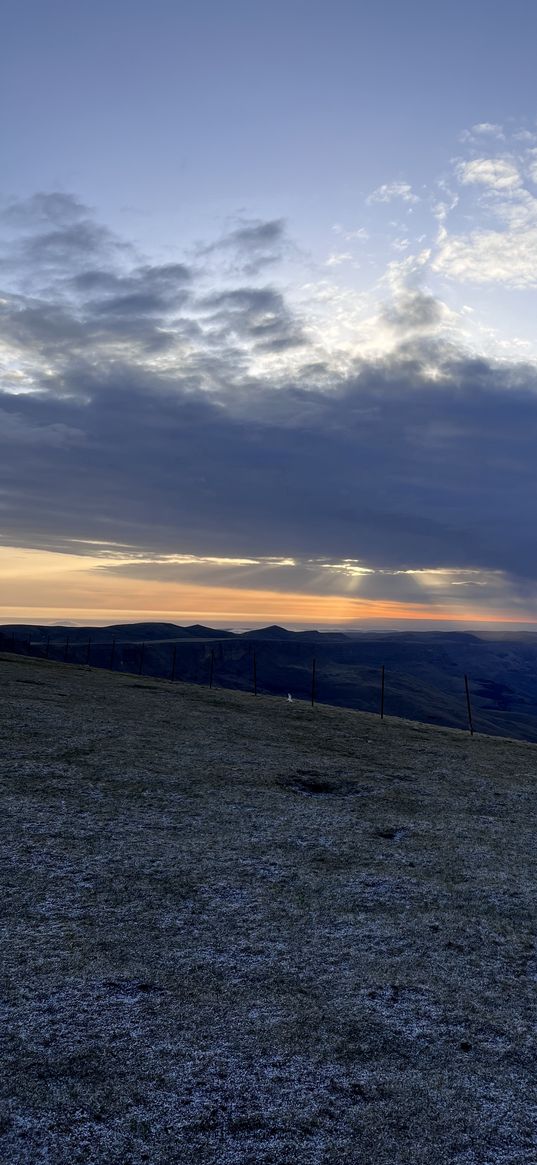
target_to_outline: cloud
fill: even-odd
[[[352,253],[348,252],[336,252],[330,254],[325,263],[325,265],[331,267],[338,266],[349,261],[352,261],[353,257]]]
[[[61,385],[65,396],[6,398],[6,409],[31,429],[61,425],[84,432],[84,453],[65,444],[49,458],[44,445],[35,466],[19,464],[5,427],[1,437],[2,484],[9,499],[3,530],[24,533],[30,545],[39,531],[53,544],[57,537],[110,538],[169,553],[227,556],[343,556],[377,568],[395,569],[442,566],[507,570],[535,576],[537,553],[529,537],[536,475],[532,435],[537,419],[537,384],[534,370],[500,366],[420,345],[404,348],[383,361],[359,363],[351,379],[333,376],[330,391],[312,391],[307,382],[276,390],[268,382],[251,382],[247,391],[213,399],[183,384],[178,374],[159,376],[129,365],[88,371],[74,365]],[[427,371],[434,357],[438,373],[433,380]]]
[[[456,280],[478,284],[498,284],[507,287],[523,289],[537,286],[537,225],[529,232],[474,231],[467,235],[447,239],[440,249],[433,263],[433,269]]]
[[[477,201],[465,203],[465,222],[475,220],[475,226],[465,230],[457,230],[450,226],[448,210],[442,216],[437,250],[432,262],[432,270],[455,280],[479,284],[491,283],[513,288],[530,288],[537,285],[537,199],[532,189],[528,187],[525,175],[533,176],[534,152],[532,148],[519,156],[481,157],[457,163],[456,172],[460,186],[472,195],[474,187],[478,192]]]
[[[197,328],[194,318],[177,318],[189,298],[193,269],[182,263],[152,264],[138,262],[134,250],[93,219],[88,208],[66,195],[40,195],[19,204],[12,204],[3,215],[8,225],[4,276],[9,283],[0,298],[0,323],[4,344],[10,346],[25,364],[34,364],[38,376],[41,362],[50,360],[58,373],[64,362],[93,360],[96,350],[112,359],[127,346],[131,357],[136,349],[154,353],[173,349],[176,353]]]
[[[482,122],[474,125],[472,128],[472,132],[477,135],[483,135],[495,137],[503,137],[503,131],[501,126],[497,124],[488,122]]]
[[[199,254],[203,256],[220,253],[228,256],[233,270],[248,276],[255,276],[268,266],[275,264],[280,260],[287,246],[285,223],[283,219],[264,220],[256,219],[242,219],[237,226],[217,241],[199,248]]]
[[[0,430],[2,443],[12,446],[34,446],[44,448],[55,449],[65,446],[78,446],[84,442],[84,434],[82,430],[65,424],[60,421],[47,424],[34,424],[29,420],[19,413],[0,408]]]
[[[144,291],[159,295],[162,306],[177,302],[178,292],[182,297],[184,288],[192,279],[192,270],[183,264],[171,263],[162,265],[143,265],[133,268],[128,275],[119,275],[109,270],[85,269],[73,277],[72,283],[75,290],[84,295],[102,297],[103,301],[109,303],[120,298],[139,294]]]
[[[365,227],[361,227],[356,229],[348,229],[337,223],[332,226],[333,231],[347,242],[356,241],[365,241],[369,239],[369,233]]]
[[[501,141],[505,140],[505,135],[502,126],[496,123],[484,122],[473,124],[470,130],[463,131],[460,136],[460,140],[464,142],[474,142],[478,138],[495,139]]]
[[[34,281],[37,270],[42,276],[51,277],[63,270],[70,271],[91,262],[99,263],[110,260],[114,253],[118,255],[131,249],[116,238],[109,229],[95,220],[90,210],[72,196],[59,193],[39,193],[30,198],[8,204],[0,217],[7,232],[15,232],[15,241],[4,253],[2,265],[20,272],[26,267]]]
[[[131,559],[124,553],[103,554],[102,565],[98,568],[99,574],[123,580],[139,580],[144,582],[242,590],[311,596],[340,597],[374,603],[384,602],[434,608],[443,607],[454,616],[463,614],[478,600],[484,616],[489,612],[501,609],[510,593],[509,579],[501,572],[431,568],[400,570],[366,568],[355,560],[329,560],[321,558],[297,558],[282,560],[274,558],[240,559],[209,558],[200,556],[159,556]],[[519,599],[535,599],[535,594],[522,588]]]
[[[111,235],[107,230],[91,222],[82,221],[37,235],[29,237],[21,244],[20,252],[27,262],[55,268],[67,267],[85,261],[90,257],[97,257],[106,253],[111,243]]]
[[[209,292],[206,273],[182,264],[153,265],[113,240],[104,252],[73,250],[51,274],[46,248],[36,248],[35,287],[28,287],[27,265],[1,294],[0,332],[7,372],[0,419],[0,492],[3,539],[21,545],[65,549],[71,539],[128,544],[148,560],[126,564],[131,571],[197,571],[205,577],[252,570],[250,583],[285,589],[293,569],[298,586],[373,593],[375,581],[381,590],[434,595],[439,570],[448,595],[495,591],[489,577],[510,578],[506,603],[531,592],[537,577],[537,550],[531,535],[537,478],[533,437],[537,427],[537,372],[534,366],[476,358],[444,333],[447,308],[418,282],[427,271],[426,251],[392,267],[389,298],[370,324],[390,335],[390,344],[366,358],[355,344],[344,360],[313,342],[305,297],[299,317],[281,288],[215,281]],[[62,232],[62,202],[34,214],[32,233],[48,235],[51,215]],[[68,203],[65,217],[92,217]],[[344,304],[329,297],[329,310],[346,311]],[[32,445],[32,457],[20,458],[20,444]]]
[[[387,203],[399,198],[406,203],[415,203],[419,202],[419,197],[413,192],[412,188],[407,182],[397,181],[387,184],[383,184],[371,193],[366,200],[368,204],[379,203]]]
[[[513,134],[513,140],[527,144],[533,143],[537,140],[537,136],[535,132],[532,132],[526,129],[521,129]]]
[[[385,307],[382,313],[383,319],[395,330],[404,334],[420,332],[421,333],[433,330],[441,324],[445,314],[443,306],[435,297],[422,291],[403,288]]]
[[[497,191],[504,192],[510,192],[521,185],[521,178],[517,167],[510,161],[503,158],[481,158],[462,163],[458,167],[459,180],[464,184],[470,184],[475,183],[490,187]]]
[[[29,227],[34,228],[45,226],[48,230],[52,226],[58,227],[62,229],[73,224],[88,219],[89,209],[73,195],[60,192],[38,192],[29,198],[8,203],[2,211],[2,218],[7,224],[16,227]]]
[[[229,338],[250,341],[258,351],[273,352],[299,346],[304,342],[302,330],[285,302],[281,293],[270,287],[259,288],[242,287],[207,296],[200,301],[200,307],[209,311],[208,321],[219,339]]]

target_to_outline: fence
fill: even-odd
[[[453,727],[467,726],[470,734],[474,734],[474,720],[469,677],[461,677],[461,707],[451,711],[443,718],[439,714],[425,716],[412,712],[412,702],[402,700],[400,690],[389,699],[387,670],[384,664],[374,667],[354,667],[355,686],[348,676],[338,685],[324,677],[317,656],[305,658],[306,646],[301,644],[293,660],[293,646],[289,642],[267,645],[261,641],[239,642],[235,640],[139,642],[102,641],[98,638],[78,639],[75,633],[60,641],[51,634],[33,632],[26,639],[0,632],[0,650],[37,658],[118,672],[204,685],[266,694],[288,696],[314,704],[323,703],[377,713],[383,720],[386,713]],[[498,731],[487,722],[481,725],[485,732]],[[449,701],[458,703],[457,693],[452,690]],[[404,677],[398,676],[399,688]]]

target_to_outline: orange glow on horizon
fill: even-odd
[[[34,550],[4,548],[0,548],[1,622],[123,622],[159,620],[181,623],[271,623],[325,625],[350,624],[367,620],[396,622],[417,621],[465,623],[536,623],[535,617],[523,611],[515,615],[498,610],[450,609],[444,605],[364,599],[347,595],[310,594],[239,588],[124,578],[105,572],[103,559]]]

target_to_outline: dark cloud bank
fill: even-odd
[[[275,286],[244,281],[210,286],[210,270],[177,263],[150,265],[96,224],[86,208],[64,195],[40,195],[29,203],[8,208],[4,217],[7,235],[0,300],[0,332],[7,354],[4,393],[0,398],[0,500],[3,540],[17,544],[63,548],[68,538],[107,539],[162,553],[349,557],[380,568],[451,567],[506,571],[528,588],[537,577],[537,546],[533,534],[536,490],[537,376],[533,366],[497,364],[471,357],[434,339],[435,301],[408,295],[388,309],[402,339],[391,355],[374,362],[359,361],[344,378],[316,358],[304,326]],[[223,244],[258,271],[282,232],[279,223],[238,227]],[[272,355],[284,358],[272,371],[261,362]]]

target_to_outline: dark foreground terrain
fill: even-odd
[[[3,655],[0,659],[0,748],[2,781],[3,1061],[0,1159],[15,1165],[139,1165],[196,1165],[534,1165],[537,1160],[537,1066],[536,833],[537,749],[533,746],[330,708],[192,687]]]
[[[95,627],[0,625],[0,649],[28,656],[97,667],[124,673],[174,679],[208,686],[212,674],[215,685],[233,690],[252,691],[255,671],[258,694],[310,699],[312,688],[312,665],[315,658],[315,701],[367,712],[378,712],[381,698],[381,668],[385,670],[385,709],[388,714],[446,727],[465,728],[468,722],[464,677],[468,675],[475,725],[481,733],[537,742],[537,633],[525,632],[363,632],[348,634],[339,632],[291,631],[275,626],[239,634],[198,625],[187,627],[152,622]]]

